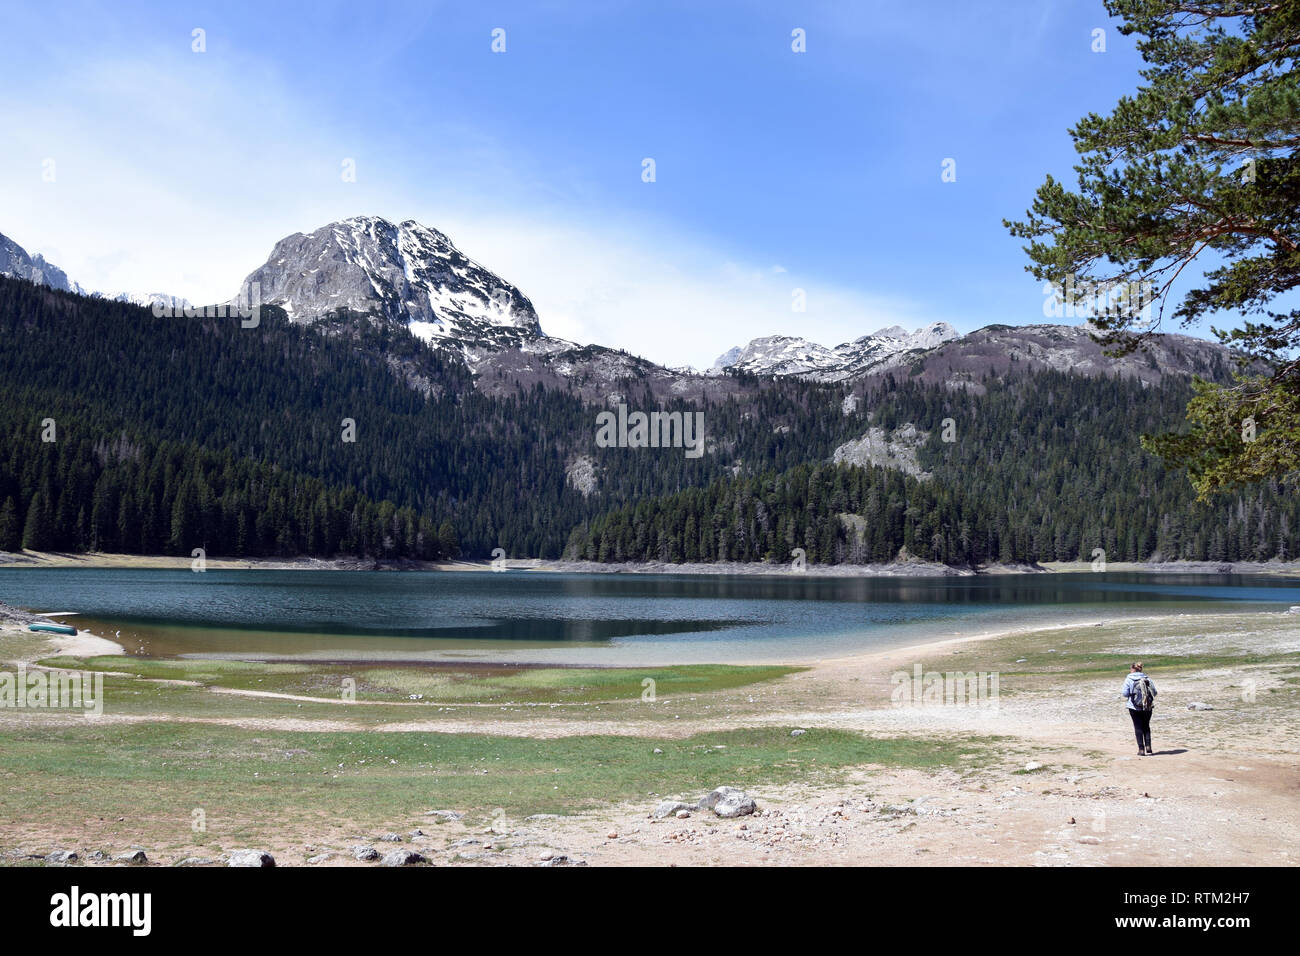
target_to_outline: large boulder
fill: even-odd
[[[726,786],[722,786],[705,795],[696,806],[699,810],[712,810],[718,817],[733,818],[754,813],[757,808],[754,800],[742,790]]]
[[[276,866],[273,856],[264,851],[252,849],[233,850],[228,859],[227,865],[231,867],[272,867]]]
[[[690,804],[679,801],[671,800],[664,800],[659,803],[651,815],[654,819],[662,819],[676,815],[679,811],[695,809]]]
[[[385,866],[401,866],[414,865],[428,862],[427,858],[420,853],[407,849],[396,849],[383,856],[381,863]]]

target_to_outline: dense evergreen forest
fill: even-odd
[[[203,546],[212,556],[359,553],[381,556],[487,556],[497,546],[513,556],[558,557],[572,527],[617,505],[705,483],[726,473],[736,458],[757,467],[787,468],[825,454],[854,431],[838,410],[840,393],[799,382],[750,389],[749,398],[705,405],[708,432],[725,453],[691,460],[679,452],[652,454],[595,446],[596,409],[564,390],[520,389],[502,398],[482,394],[463,365],[430,349],[401,328],[346,314],[308,328],[292,325],[278,308],[264,308],[256,329],[231,318],[157,318],[135,305],[85,298],[0,276],[0,434],[5,435],[0,471],[0,549],[11,549],[31,523],[30,547],[184,553]],[[566,483],[566,466],[578,455],[591,456],[599,473],[599,493],[586,497]],[[632,407],[660,408],[637,381],[619,385]],[[54,442],[43,441],[46,419],[54,420]],[[781,432],[774,421],[800,425]]]
[[[0,276],[0,548],[188,554],[199,546],[212,556],[367,555],[377,557],[487,557],[496,546],[517,557],[576,555],[597,560],[784,560],[798,546],[815,562],[887,561],[900,551],[952,563],[1087,557],[1100,546],[1112,561],[1154,556],[1225,560],[1295,554],[1296,499],[1274,484],[1198,507],[1186,479],[1139,449],[1138,436],[1177,426],[1191,386],[1173,377],[1158,386],[1056,373],[1027,374],[964,391],[920,384],[905,373],[860,388],[859,409],[845,414],[842,385],[738,379],[733,397],[701,404],[660,403],[639,380],[619,382],[616,389],[630,408],[704,411],[709,453],[695,460],[674,449],[599,448],[594,441],[597,408],[566,389],[519,388],[486,395],[466,368],[392,325],[344,314],[310,327],[294,326],[278,309],[264,308],[257,328],[243,329],[238,318],[155,318],[146,308],[77,296]],[[876,425],[891,429],[909,421],[930,434],[918,455],[930,478],[823,464],[835,447]],[[566,481],[566,470],[579,455],[592,459],[596,488],[586,496]],[[941,422],[951,418],[956,440],[943,442]]]
[[[1185,475],[1166,471],[1158,458],[1140,449],[1138,435],[1176,426],[1191,390],[1187,381],[1173,379],[1149,388],[1136,381],[1040,372],[1004,381],[984,381],[984,394],[889,379],[863,397],[874,424],[890,430],[911,422],[929,433],[917,456],[930,478],[911,477],[891,469],[808,463],[787,471],[731,478],[617,510],[574,530],[566,553],[573,558],[602,561],[787,561],[797,547],[814,563],[889,562],[901,553],[955,565],[1029,561],[1092,560],[1099,547],[1109,561],[1177,559],[1223,561],[1294,557],[1300,544],[1300,500],[1291,489],[1272,482],[1199,505]],[[944,419],[952,419],[951,442],[944,442]]]
[[[196,547],[213,556],[269,556],[361,554],[383,557],[450,558],[460,553],[450,521],[436,528],[430,516],[384,501],[377,503],[350,489],[341,489],[273,466],[170,441],[144,447],[121,437],[115,441],[80,438],[47,443],[25,436],[10,446],[8,458],[0,467],[0,550],[100,551],[151,554],[191,554]],[[7,432],[14,422],[0,419]]]

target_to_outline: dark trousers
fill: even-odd
[[[1129,709],[1139,749],[1151,750],[1151,738],[1150,723],[1153,710],[1144,711]]]

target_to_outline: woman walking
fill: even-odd
[[[1134,662],[1122,688],[1122,695],[1127,701],[1127,706],[1133,725],[1137,741],[1139,756],[1152,755],[1150,723],[1156,694],[1156,689],[1143,670],[1143,663]]]

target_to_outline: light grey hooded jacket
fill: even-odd
[[[1140,693],[1137,684],[1138,680],[1145,677],[1150,685],[1150,692],[1153,704],[1157,692],[1154,683],[1142,672],[1130,672],[1125,681],[1122,691],[1122,696],[1126,699],[1128,710],[1140,710],[1135,701],[1140,700]]]

